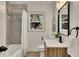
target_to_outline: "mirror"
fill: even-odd
[[[69,2],[66,2],[58,11],[58,33],[65,34],[65,35],[69,35],[70,27],[70,15],[69,14],[70,10],[70,6]]]

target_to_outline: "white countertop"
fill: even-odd
[[[46,43],[46,47],[59,48],[67,48],[68,46],[68,44],[64,43],[57,42],[59,41],[56,39],[46,39],[45,42]]]

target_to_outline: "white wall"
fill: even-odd
[[[72,28],[78,26],[79,26],[79,2],[70,2],[70,28]],[[73,35],[75,35],[75,31],[73,29],[72,34]]]
[[[79,27],[79,2],[78,1],[75,1],[75,2],[70,2],[70,29],[77,26]],[[69,51],[72,57],[73,56],[73,57],[78,57],[79,56],[79,53],[76,52],[79,50],[78,44],[79,45],[79,39],[74,39],[74,41],[73,44],[71,45],[71,47],[69,47],[70,49]],[[73,35],[75,37],[76,36],[76,30],[74,30],[71,32],[71,35]],[[71,50],[72,52],[70,52]],[[78,35],[79,38],[79,35]],[[72,45],[73,45],[73,46]],[[77,49],[78,49],[78,50]]]
[[[6,45],[6,2],[4,1],[5,2],[1,1],[0,1],[0,47],[2,45]]]
[[[28,11],[44,11],[45,13],[45,31],[43,32],[28,32],[28,42],[29,40],[28,45],[29,50],[36,48],[38,45],[42,43],[41,39],[42,35],[44,38],[47,38],[51,35],[52,31],[52,24],[53,14],[54,16],[53,11],[53,5],[54,7],[53,3],[37,3],[39,4],[35,3],[32,3],[28,4]]]
[[[0,1],[0,48],[2,46],[6,46],[6,2],[4,1]],[[0,52],[0,56],[2,57],[3,55],[3,57],[7,55],[3,52]]]

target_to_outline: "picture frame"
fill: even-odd
[[[44,24],[45,18],[45,12],[41,11],[30,11],[28,14],[29,19],[28,17],[29,23],[29,31],[44,31],[44,26],[45,28]]]

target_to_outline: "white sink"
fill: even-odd
[[[64,43],[60,43],[58,40],[60,39],[47,39],[45,40],[46,44],[46,47],[51,47],[55,48],[53,47],[57,48],[55,47],[60,48],[60,47],[63,48],[68,47],[68,44]]]

